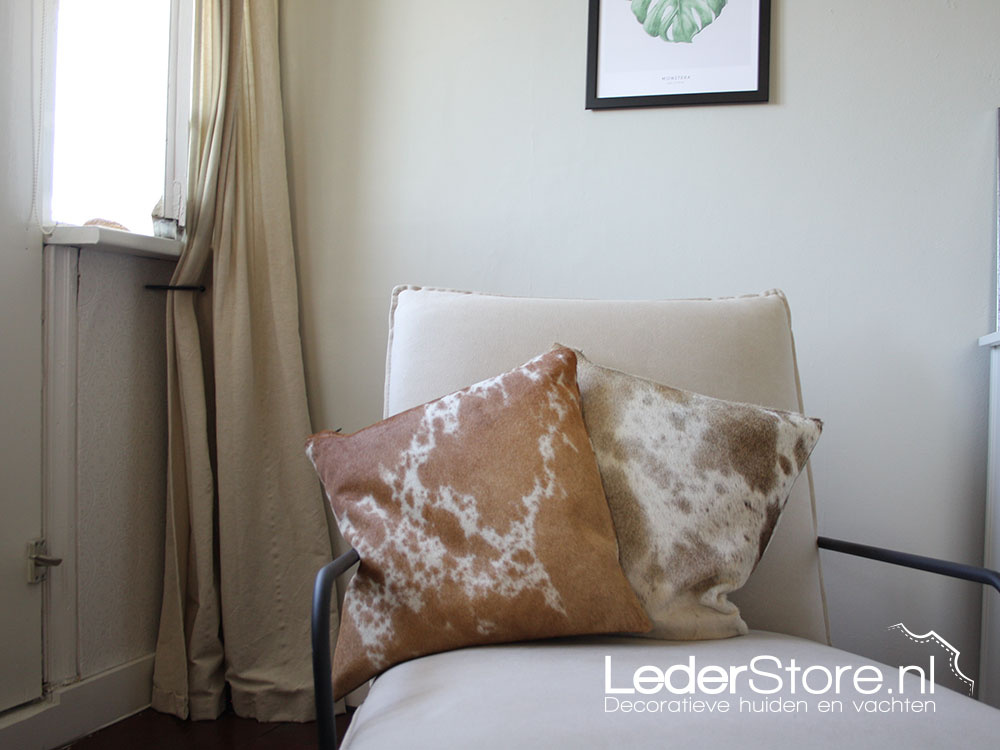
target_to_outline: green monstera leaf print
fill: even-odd
[[[694,36],[715,20],[727,4],[727,0],[630,0],[632,11],[647,33],[668,42],[692,42]]]

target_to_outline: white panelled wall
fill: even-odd
[[[166,369],[164,292],[145,290],[145,284],[168,284],[175,261],[62,245],[46,245],[45,253],[44,493],[39,504],[50,552],[64,559],[44,584],[44,699],[0,717],[0,746],[40,750],[59,746],[149,705],[162,584],[166,477]]]
[[[308,381],[315,427],[353,430],[380,418],[388,296],[393,284],[407,283],[545,296],[650,298],[727,295],[781,287],[791,302],[807,411],[827,423],[813,462],[821,534],[977,564],[982,562],[986,459],[987,354],[976,343],[993,319],[995,113],[1000,100],[1000,5],[992,0],[773,2],[770,104],[588,112],[584,105],[587,3],[577,0],[472,3],[455,0],[370,0],[361,4],[299,0],[281,5],[285,112]],[[961,650],[963,671],[978,679],[981,591],[976,585],[823,553],[834,645],[893,664],[916,658],[888,627],[903,621],[914,633],[935,630]]]

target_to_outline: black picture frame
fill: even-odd
[[[756,73],[756,84],[738,86],[731,90],[718,90],[718,84],[706,91],[691,90],[692,86],[697,89],[698,84],[689,82],[693,75],[697,82],[698,71],[667,67],[655,71],[661,81],[680,82],[681,90],[672,94],[667,83],[658,88],[649,86],[649,93],[630,91],[626,94],[598,92],[602,55],[612,55],[610,44],[602,44],[602,3],[617,3],[631,14],[627,0],[590,0],[589,8],[586,96],[586,110],[623,108],[744,103],[760,103],[769,101],[769,80],[771,0],[729,0],[713,23],[719,23],[727,9],[739,3],[755,3],[758,7],[756,37],[756,61],[748,57],[748,64],[743,66],[743,80]],[[753,35],[755,30],[748,24],[739,33]],[[641,35],[650,38],[636,19],[635,27]],[[629,88],[642,87],[644,82],[640,81]],[[643,71],[645,79],[652,75],[647,71]],[[748,65],[756,68],[747,73]],[[663,41],[664,45],[678,43]],[[698,41],[695,35],[693,45]]]

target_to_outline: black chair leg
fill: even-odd
[[[337,742],[332,685],[332,664],[330,644],[330,608],[335,580],[360,560],[358,554],[354,549],[323,567],[317,574],[314,589],[312,613],[312,654],[316,715],[320,750],[335,750]]]

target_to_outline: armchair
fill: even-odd
[[[822,548],[977,581],[1000,589],[1000,573],[817,536],[811,473],[807,467],[794,486],[766,552],[746,585],[732,596],[752,632],[724,640],[670,641],[618,636],[585,637],[468,648],[431,655],[394,666],[377,679],[345,738],[350,747],[593,747],[675,745],[767,747],[950,747],[960,727],[964,746],[992,746],[1000,732],[1000,712],[940,687],[929,700],[914,672],[896,681],[896,670],[831,647],[817,549]],[[661,301],[613,301],[516,298],[399,286],[392,294],[384,408],[387,417],[510,368],[560,341],[581,349],[589,358],[649,379],[720,398],[801,413],[802,405],[788,306],[780,291],[729,299]],[[313,612],[314,673],[320,747],[335,747],[331,682],[329,609],[334,580],[359,561],[353,549],[321,570],[316,581]],[[690,691],[644,690],[642,676],[673,665],[689,669],[696,688]],[[865,679],[879,670],[888,676],[878,692]],[[797,682],[796,665],[820,677],[812,683]],[[837,686],[825,687],[825,674],[837,677]],[[720,690],[711,677],[726,676]]]

